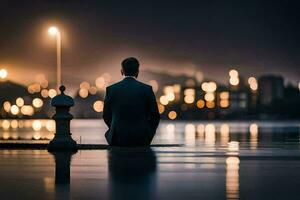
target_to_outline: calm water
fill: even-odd
[[[57,154],[53,155],[44,150],[0,150],[0,187],[1,199],[299,199],[300,195],[299,185],[300,181],[300,122],[236,122],[232,123],[220,122],[178,122],[172,123],[167,121],[161,123],[153,144],[177,144],[181,146],[167,147],[153,147],[149,149],[119,149],[84,151],[79,151],[75,154]],[[1,142],[13,141],[18,142],[47,142],[53,135],[53,122],[45,120],[35,121],[0,121]],[[106,129],[102,121],[98,120],[73,120],[72,125],[73,138],[79,143],[106,144],[103,135]]]

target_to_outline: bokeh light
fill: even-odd
[[[25,105],[21,107],[21,112],[23,115],[32,116],[34,113],[34,108],[32,106],[28,105]]]
[[[239,75],[237,70],[233,69],[232,68],[229,72],[229,76],[232,77],[238,77]]]
[[[34,100],[33,98],[32,105],[36,108],[41,108],[43,105],[43,101],[39,98],[35,98]]]
[[[99,101],[101,100],[94,102],[93,107],[93,109],[97,112],[103,112],[104,105],[103,101]]]
[[[54,98],[57,94],[56,90],[54,89],[50,89],[48,92],[48,94],[50,98]]]
[[[160,114],[162,114],[165,110],[165,106],[160,104],[158,104],[158,109]]]
[[[169,119],[173,120],[176,119],[177,115],[178,114],[174,111],[170,111],[168,114]]]
[[[24,99],[20,97],[16,99],[16,104],[18,107],[22,107],[24,104]]]
[[[162,105],[167,105],[169,102],[167,97],[163,95],[164,96],[161,96],[159,100]]]
[[[16,105],[12,105],[10,110],[13,115],[17,115],[19,112],[19,107]]]
[[[89,91],[88,93],[88,89],[84,88],[81,88],[79,91],[79,95],[81,98],[85,98],[88,97]]]
[[[5,101],[3,104],[3,108],[5,111],[6,112],[10,112],[11,107],[11,103],[9,101]]]
[[[199,99],[196,104],[199,109],[206,107],[205,106],[205,101],[201,99]]]
[[[5,69],[0,69],[0,79],[4,79],[7,78],[8,74],[7,70]]]

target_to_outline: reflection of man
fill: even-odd
[[[122,63],[121,74],[126,78],[119,82],[106,88],[106,95],[104,105],[103,117],[105,122],[109,128],[105,135],[108,143],[115,146],[145,146],[150,145],[156,131],[159,121],[160,116],[158,110],[155,96],[152,90],[151,86],[147,85],[136,80],[139,73],[139,62],[134,58],[127,58]]]
[[[149,148],[133,148],[135,149],[126,148],[118,149],[118,147],[114,147],[108,151],[108,156],[109,182],[109,200],[122,199],[130,199],[148,200],[157,199],[156,188],[156,157],[154,152]]]

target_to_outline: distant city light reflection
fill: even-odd
[[[240,161],[238,157],[228,157],[226,160],[226,196],[228,200],[234,200],[239,199],[239,165]]]
[[[191,124],[186,124],[185,127],[185,144],[188,146],[195,146],[196,130],[195,125]]]

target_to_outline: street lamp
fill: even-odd
[[[61,61],[62,53],[61,55],[62,45],[62,38],[60,30],[57,27],[53,26],[48,29],[48,33],[52,36],[54,36],[56,37],[57,59],[57,72],[56,77],[57,81],[57,85],[56,87],[58,93],[59,89],[59,88],[61,84]]]

